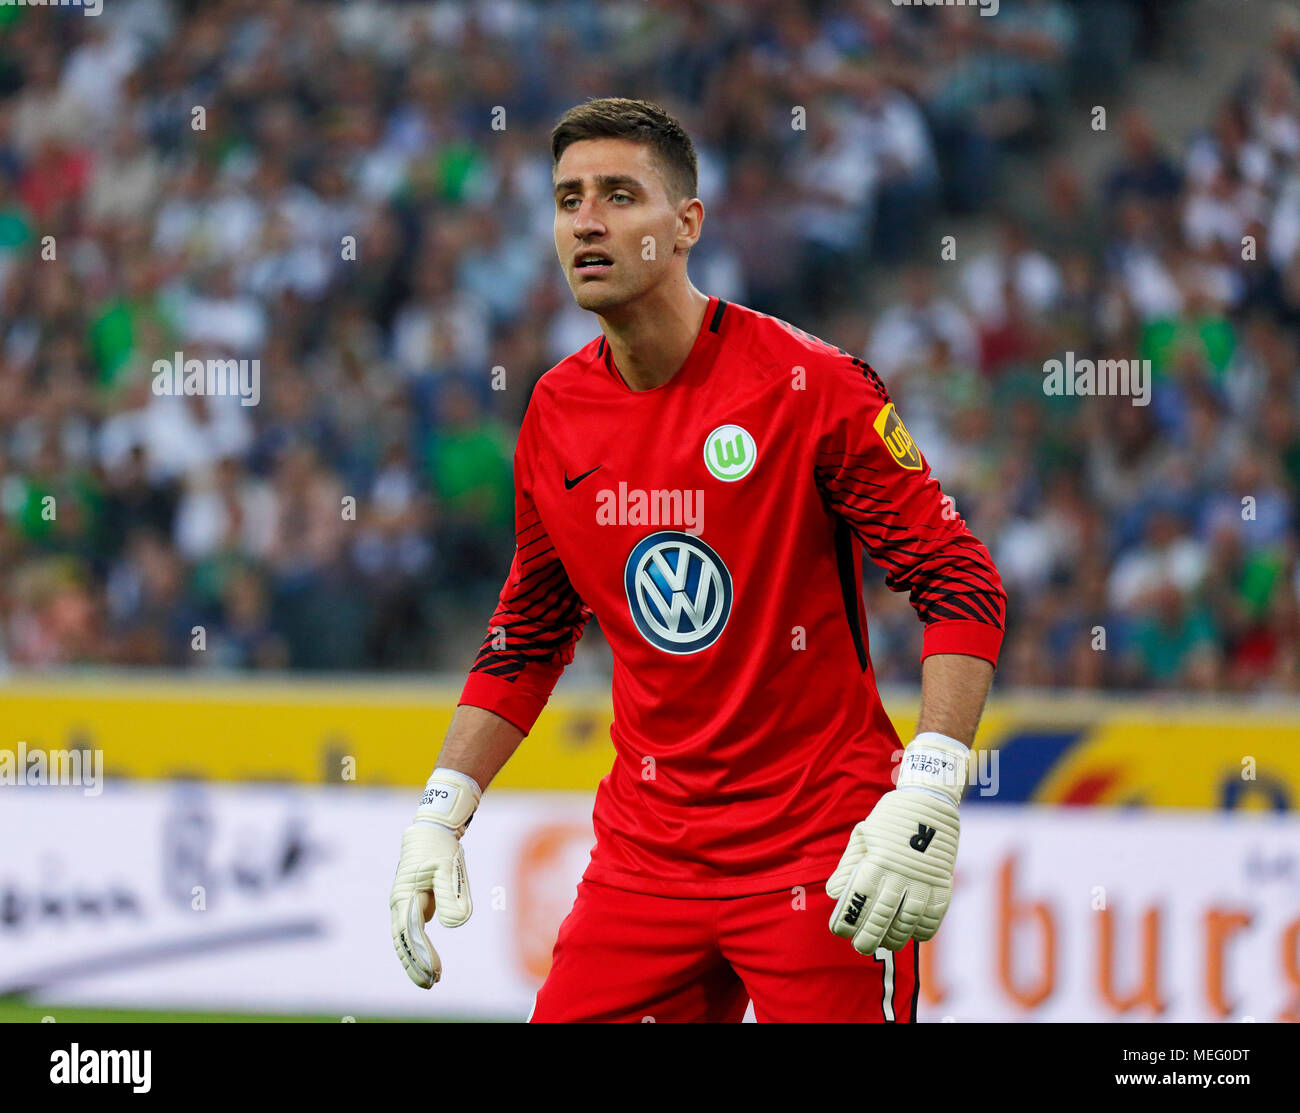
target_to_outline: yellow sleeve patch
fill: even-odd
[[[890,402],[880,412],[875,419],[874,428],[888,449],[891,455],[900,466],[910,470],[922,470],[922,462],[919,450],[897,414],[894,404]]]

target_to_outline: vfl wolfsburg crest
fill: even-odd
[[[882,409],[875,420],[874,427],[897,463],[910,470],[919,470],[923,467],[920,453],[898,415],[892,402]]]
[[[746,476],[752,469],[756,460],[756,444],[753,437],[744,429],[737,425],[728,424],[717,428],[706,437],[704,449],[705,463],[711,474],[724,482],[734,482]]]

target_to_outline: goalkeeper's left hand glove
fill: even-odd
[[[941,734],[929,732],[917,736],[904,750],[896,788],[884,794],[868,816],[854,828],[844,854],[826,886],[827,895],[838,900],[829,924],[834,935],[851,939],[856,950],[870,956],[881,947],[897,952],[911,939],[926,941],[933,937],[949,905],[960,830],[958,807],[967,775],[970,752],[966,746]]]
[[[456,770],[437,768],[430,777],[415,818],[403,835],[400,858],[390,897],[391,928],[395,950],[407,974],[416,985],[427,990],[441,978],[442,964],[424,929],[424,923],[436,913],[442,926],[451,928],[465,924],[473,910],[461,839],[481,798],[482,791],[474,779]]]

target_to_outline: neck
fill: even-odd
[[[709,298],[698,291],[683,274],[681,280],[666,283],[630,304],[618,307],[599,319],[616,366],[631,390],[638,391],[649,390],[666,383],[681,367],[692,348],[701,328]]]

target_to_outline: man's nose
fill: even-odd
[[[603,234],[606,226],[596,217],[594,201],[584,200],[575,214],[573,229],[575,235],[581,237]]]

